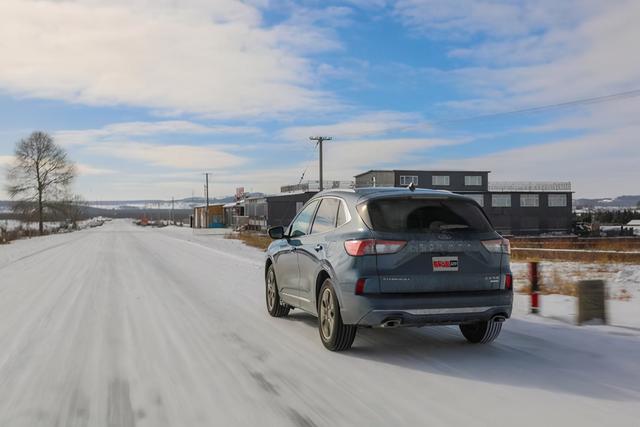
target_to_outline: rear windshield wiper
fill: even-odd
[[[468,225],[462,224],[444,224],[439,227],[440,230],[449,230],[464,229],[468,229],[469,227]]]

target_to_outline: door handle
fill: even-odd
[[[323,246],[319,244],[317,244],[314,249],[318,252],[322,250],[323,248]]]

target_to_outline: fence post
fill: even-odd
[[[583,280],[578,282],[577,290],[578,304],[578,312],[577,323],[580,325],[587,321],[598,320],[606,325],[605,295],[605,284],[603,280]]]
[[[531,297],[531,313],[535,314],[539,314],[539,281],[538,266],[538,262],[529,262],[529,277],[531,285],[530,295]]]

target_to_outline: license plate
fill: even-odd
[[[458,257],[432,257],[432,264],[434,272],[445,271],[458,271]]]

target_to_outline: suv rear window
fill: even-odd
[[[393,198],[386,199],[376,199],[358,207],[368,225],[375,231],[394,232],[411,232],[415,233],[453,231],[466,231],[485,232],[493,230],[491,226],[483,213],[474,203],[453,199]]]

